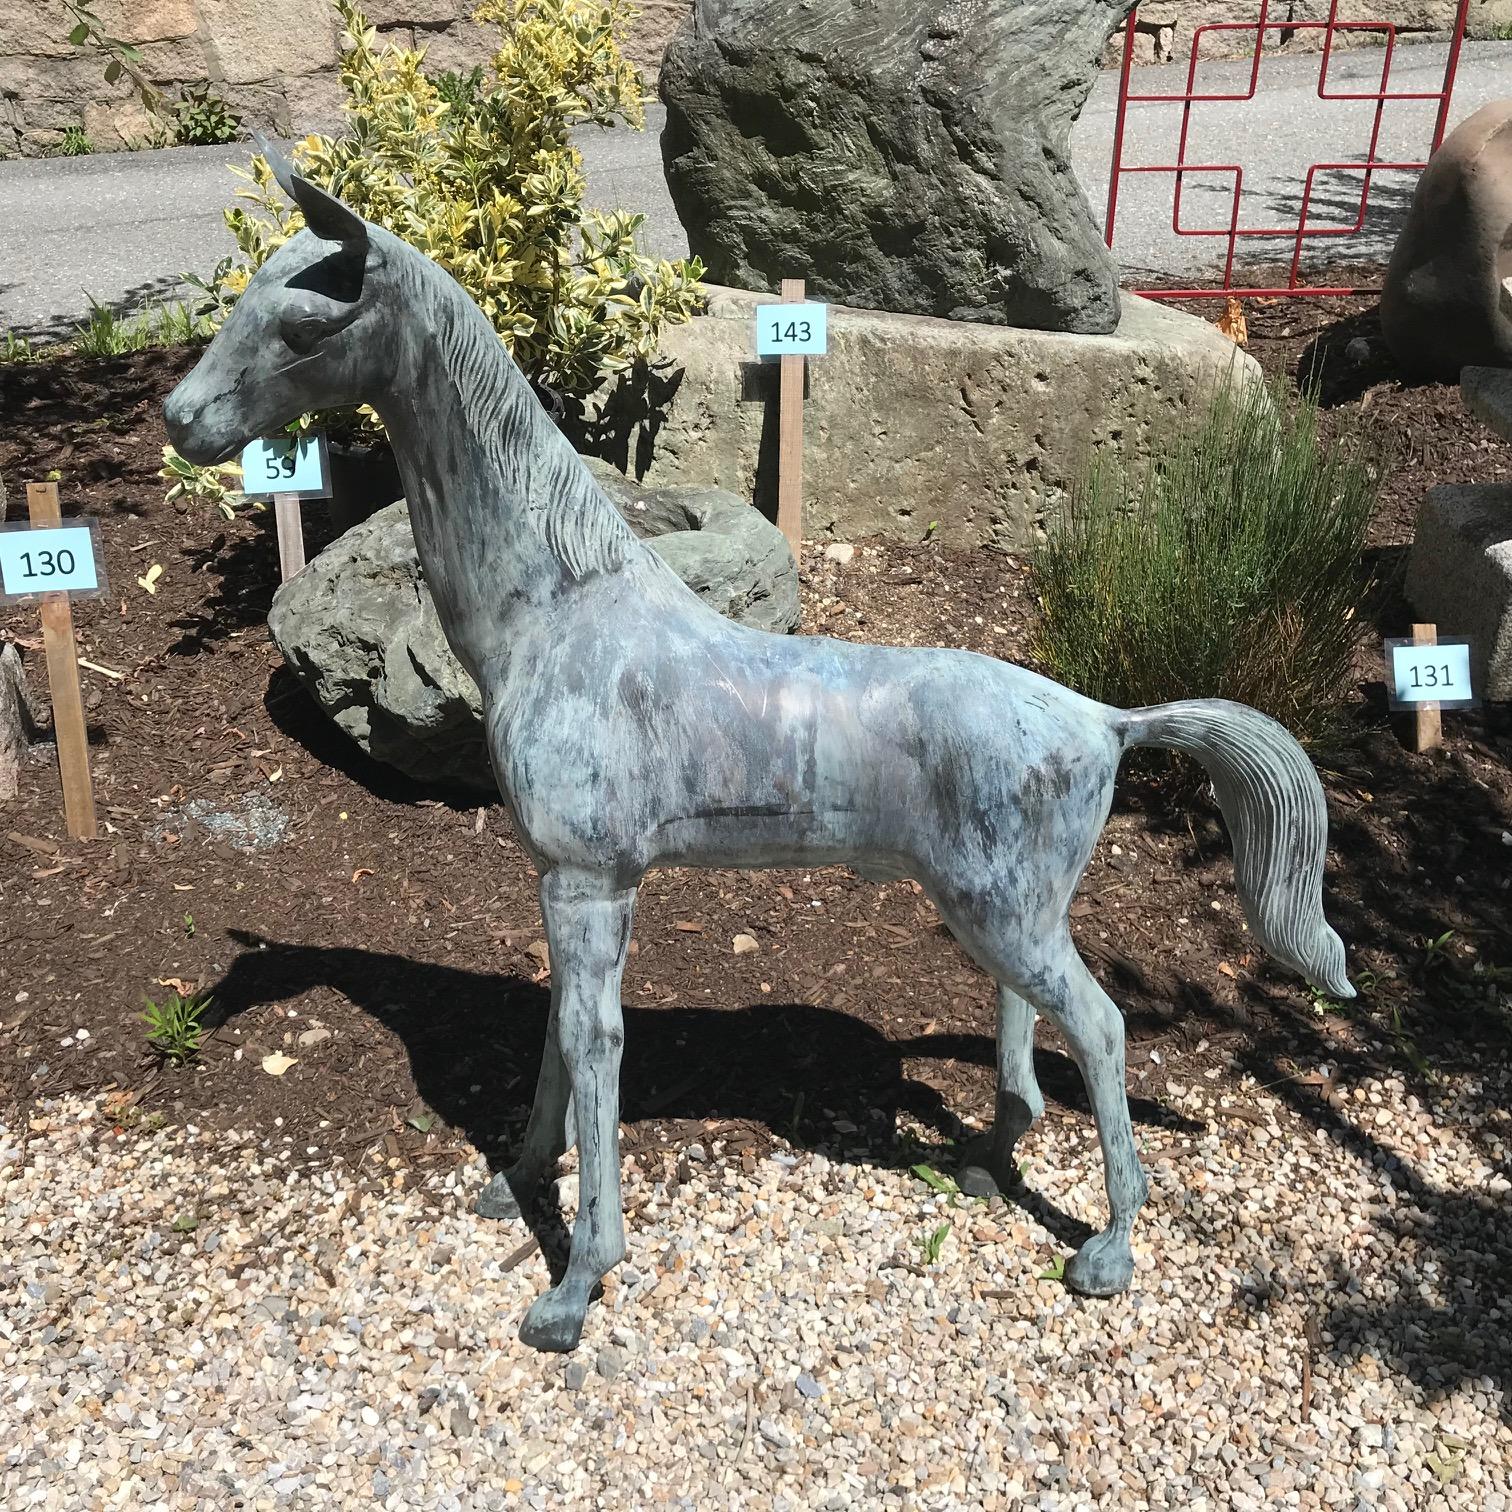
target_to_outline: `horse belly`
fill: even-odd
[[[912,876],[917,865],[912,857],[868,832],[872,827],[856,815],[843,813],[822,815],[795,811],[765,812],[752,806],[672,820],[659,825],[652,841],[650,864],[754,869],[848,865],[874,878]]]

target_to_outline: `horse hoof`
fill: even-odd
[[[1087,1241],[1065,1266],[1064,1279],[1069,1288],[1082,1295],[1102,1297],[1117,1295],[1125,1291],[1131,1282],[1134,1268],[1132,1254],[1128,1241],[1121,1236],[1104,1232]]]
[[[475,1212],[481,1217],[497,1220],[519,1220],[523,1218],[522,1210],[505,1173],[499,1173],[494,1176],[475,1200]]]
[[[994,1134],[989,1131],[977,1135],[967,1142],[962,1152],[962,1163],[957,1176],[957,1185],[964,1194],[978,1198],[988,1198],[1011,1190],[1022,1182],[1017,1167],[1010,1159],[1005,1162],[997,1157],[994,1148]]]
[[[542,1295],[530,1308],[520,1326],[519,1337],[526,1346],[542,1351],[569,1352],[576,1348],[580,1340],[584,1322],[584,1308],[559,1295],[559,1288]]]
[[[957,1183],[960,1191],[969,1196],[977,1198],[988,1198],[1000,1194],[1001,1190],[1000,1184],[990,1171],[980,1165],[966,1165],[958,1172]]]

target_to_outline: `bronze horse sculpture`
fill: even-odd
[[[307,222],[255,275],[205,354],[165,403],[168,434],[187,459],[215,463],[309,410],[370,403],[382,417],[400,464],[421,563],[451,647],[480,688],[498,787],[537,869],[552,966],[549,1028],[534,1105],[518,1157],[480,1195],[481,1214],[514,1217],[535,1200],[574,1137],[581,1154],[580,1199],[565,1274],[530,1307],[519,1334],[534,1347],[566,1351],[578,1344],[593,1287],[624,1255],[618,1148],[621,986],[638,883],[653,866],[748,867],[854,865],[864,876],[917,878],[963,947],[999,983],[996,1124],[971,1149],[962,1183],[979,1192],[1015,1182],[1014,1143],[1044,1109],[1031,1061],[1036,1010],[1059,1026],[1085,1080],[1103,1151],[1110,1220],[1066,1264],[1066,1281],[1084,1294],[1113,1295],[1132,1279],[1131,1227],[1146,1195],[1126,1101],[1122,1018],[1072,946],[1068,908],[1109,811],[1120,756],[1135,745],[1185,750],[1206,768],[1234,841],[1239,895],[1254,934],[1271,954],[1334,996],[1351,996],[1342,944],[1321,912],[1327,812],[1309,759],[1281,726],[1243,705],[1209,699],[1120,712],[993,657],[948,650],[891,648],[744,629],[707,608],[628,528],[552,421],[477,306],[443,269],[275,159],[277,177]]]

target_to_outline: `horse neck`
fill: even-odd
[[[397,353],[385,391],[375,402],[395,450],[406,492],[419,558],[448,639],[476,680],[481,668],[508,649],[500,628],[522,615],[547,612],[586,578],[620,569],[644,550],[544,409],[487,320],[466,294],[441,268],[389,237],[398,252]]]

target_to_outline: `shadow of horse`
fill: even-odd
[[[637,1006],[632,997],[624,1003],[623,1116],[627,1151],[667,1148],[703,1126],[745,1122],[829,1157],[903,1170],[921,1162],[952,1169],[963,1126],[936,1088],[908,1072],[910,1060],[948,1059],[984,1067],[996,1065],[993,1039],[985,1034],[941,1033],[893,1039],[845,1012],[799,1003],[763,1003],[741,1008]],[[252,1008],[295,998],[314,988],[331,988],[394,1034],[405,1047],[416,1089],[428,1108],[485,1155],[496,1171],[524,1128],[544,1043],[550,999],[548,990],[526,979],[425,962],[369,949],[298,945],[231,930],[243,952],[208,992],[219,1025]],[[1079,1073],[1067,1055],[1039,1047],[1035,1067],[1047,1101],[1089,1115]],[[1092,1230],[1023,1186],[1011,1198],[1067,1246],[1083,1243]],[[1199,1127],[1152,1100],[1134,1097],[1130,1105],[1136,1123],[1190,1133]],[[549,1260],[563,1256],[559,1214],[544,1212],[536,1233]],[[898,1131],[899,1115],[908,1115],[940,1137],[933,1147]],[[336,1059],[329,1064],[332,1074],[356,1072]],[[667,1136],[658,1125],[695,1125]],[[1088,1180],[1101,1179],[1095,1160],[1088,1160]]]

